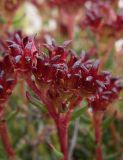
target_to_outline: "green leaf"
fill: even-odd
[[[90,124],[91,122],[91,120],[89,119],[90,118],[85,115],[82,115],[81,117],[81,121],[86,124]]]
[[[4,18],[2,17],[0,17],[0,24],[4,24],[6,22]]]
[[[22,22],[25,16],[26,15],[22,15],[22,16],[13,20],[13,24],[16,28],[16,26],[20,26],[20,25]]]
[[[94,35],[88,27],[86,30],[86,31],[89,38],[93,43],[97,49],[98,46],[97,45],[96,39]]]
[[[63,154],[59,151],[55,149],[57,148],[53,147],[52,147],[54,153],[57,158],[59,159],[63,158]]]
[[[2,143],[0,143],[0,160],[7,160],[7,157],[3,147]]]
[[[16,110],[11,112],[6,118],[7,121],[9,121],[13,119],[17,114],[19,111],[19,109]]]
[[[82,114],[83,113],[87,110],[87,107],[80,107],[82,108],[77,108],[72,114],[71,121],[75,121],[77,117],[78,119]]]
[[[106,160],[116,160],[119,156],[121,154],[117,153],[113,153],[115,154],[109,155],[107,158],[106,156]]]
[[[61,160],[63,158],[63,154],[59,151],[50,143],[48,143],[48,145],[50,148],[50,150],[51,148],[54,154],[58,159],[59,160]]]
[[[115,52],[114,48],[112,48],[109,54],[107,61],[105,63],[105,68],[107,69],[111,68],[110,69],[112,68],[114,63],[113,64],[114,60],[114,56],[113,56]],[[105,55],[104,54],[104,56],[105,56]]]
[[[40,101],[36,98],[32,96],[27,92],[26,91],[26,96],[30,103],[35,106],[35,107],[44,111],[46,111],[46,107],[41,107],[44,105],[40,102],[42,101]]]
[[[103,121],[103,129],[107,129],[113,121],[115,118],[115,114],[116,116],[117,111],[115,111],[112,116],[109,117]]]

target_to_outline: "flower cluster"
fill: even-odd
[[[86,8],[85,14],[85,18],[81,23],[81,27],[84,28],[88,27],[96,34],[104,35],[104,32],[107,35],[112,36],[117,34],[117,30],[122,31],[123,23],[123,16],[122,12],[118,13],[112,8],[110,4],[105,2],[99,2],[101,1],[95,3],[91,3],[90,7]]]
[[[106,109],[110,103],[111,103],[118,98],[120,92],[123,88],[123,86],[122,86],[120,78],[114,77],[112,77],[110,73],[108,73],[106,74],[107,84],[106,84],[104,89],[100,88],[96,94],[88,98],[89,107],[91,107],[95,113],[95,111],[102,111]]]
[[[8,98],[12,92],[13,89],[16,83],[16,76],[14,72],[14,67],[13,69],[12,63],[11,63],[8,55],[5,55],[4,58],[1,58],[0,63],[0,101],[1,105],[5,103],[8,99]]]
[[[3,39],[5,38],[1,37],[0,40],[0,119],[2,115],[4,110],[4,106],[12,92],[13,89],[16,83],[16,75],[15,75],[13,66],[9,58],[9,55],[7,53],[8,48],[6,43]]]
[[[77,1],[73,0],[61,0],[63,1],[59,0],[51,0],[53,1],[49,1],[49,4],[52,6],[56,6],[60,8],[67,10],[65,11],[71,11],[69,12],[74,11],[75,11],[82,7],[83,5],[87,0],[75,0]]]
[[[14,0],[3,0],[5,1],[1,1],[1,8],[4,8],[7,12],[11,12],[12,10],[12,12],[17,10],[22,2],[21,0],[16,0],[18,1]]]
[[[15,68],[23,72],[25,72],[29,71],[31,65],[35,65],[35,56],[37,52],[37,50],[34,44],[34,39],[30,37],[29,39],[29,37],[25,37],[23,38],[21,34],[22,33],[14,32],[12,39],[7,41],[10,49],[11,50],[10,52],[10,56],[13,64]]]
[[[52,100],[53,106],[57,106],[60,110],[64,108],[65,109],[70,107],[72,102],[80,98],[87,97],[93,94],[98,93],[95,98],[99,95],[105,94],[104,90],[105,91],[110,90],[112,85],[113,78],[111,79],[109,75],[106,72],[98,73],[99,64],[99,60],[93,61],[88,55],[83,53],[78,57],[74,51],[66,49],[66,48],[70,41],[65,41],[62,45],[58,46],[54,40],[50,40],[50,44],[44,44],[45,48],[49,49],[47,54],[43,52],[39,53],[36,47],[33,39],[28,37],[22,38],[17,32],[14,36],[13,41],[8,41],[9,46],[10,50],[10,57],[16,69],[25,72],[31,71],[35,78],[35,82],[40,90],[43,92],[47,99]],[[93,96],[88,99],[93,100]],[[115,85],[118,83],[113,83]]]
[[[32,68],[32,71],[35,76],[36,81],[38,85],[45,93],[47,92],[50,99],[56,103],[58,99],[58,103],[70,104],[70,101],[77,97],[82,97],[82,98],[95,93],[98,89],[100,87],[105,87],[105,83],[103,83],[104,78],[103,74],[98,73],[99,61],[95,61],[90,59],[88,59],[88,57],[83,54],[81,54],[79,58],[73,51],[69,50],[66,49],[66,44],[67,46],[68,42],[64,42],[61,46],[57,46],[55,42],[53,41],[52,40],[52,44],[49,45],[47,44],[44,46],[48,48],[48,55],[41,53],[41,54],[37,56],[37,64],[36,66]]]
[[[13,40],[15,36],[16,33],[20,35],[21,35],[21,32],[20,31],[16,31],[12,33],[11,33],[7,31],[5,31],[4,35],[1,35],[0,38],[0,53],[2,56],[6,55],[6,54],[8,51],[8,46],[6,42],[6,39],[10,39]]]
[[[100,87],[104,87],[103,80],[103,75],[98,73],[99,61],[90,60],[89,57],[82,54],[81,54],[79,58],[74,51],[68,50],[67,51],[66,47],[69,43],[69,41],[64,42],[61,46],[57,45],[54,40],[51,40],[51,44],[45,44],[44,46],[48,49],[48,53],[47,54],[41,53],[38,52],[34,43],[33,39],[28,37],[22,38],[22,36],[17,33],[15,33],[12,39],[13,40],[8,41],[9,46],[10,50],[10,57],[16,69],[21,71],[24,72],[32,71],[33,75],[35,76],[35,80],[37,85],[46,95],[50,100],[54,101],[55,105],[59,105],[60,107],[58,108],[64,108],[71,105],[71,103],[70,102],[80,97],[82,98],[94,93],[95,93],[99,86]]]
[[[8,156],[13,157],[15,156],[15,153],[11,145],[10,140],[8,134],[7,126],[5,121],[1,121],[4,119],[4,114],[6,102],[7,102],[16,84],[16,75],[14,71],[14,69],[8,55],[7,54],[3,56],[5,57],[1,57],[0,60],[0,134],[1,140],[4,146],[6,152]]]

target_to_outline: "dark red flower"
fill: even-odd
[[[98,73],[99,61],[95,61],[88,58],[83,54],[81,54],[79,58],[74,51],[68,50],[67,51],[66,47],[69,42],[69,41],[64,42],[61,46],[57,46],[55,42],[53,41],[52,40],[52,44],[49,45],[47,44],[44,46],[48,48],[48,55],[43,53],[37,56],[37,64],[33,69],[33,73],[35,76],[36,82],[43,92],[49,94],[48,96],[56,103],[58,99],[58,103],[65,104],[70,104],[70,100],[71,102],[73,97],[73,99],[77,96],[82,97],[82,98],[87,96],[96,92],[99,87],[105,88],[104,76],[103,75]]]
[[[4,55],[4,57],[1,57],[0,60],[0,132],[1,142],[2,142],[6,152],[8,156],[9,157],[13,157],[13,158],[15,157],[15,153],[10,143],[10,140],[8,134],[7,126],[5,121],[3,121],[4,117],[4,115],[5,105],[9,98],[15,86],[16,82],[16,74],[14,73],[14,69],[12,64],[10,60],[8,55]]]
[[[5,55],[8,51],[8,44],[6,43],[6,39],[8,39],[12,41],[16,41],[16,36],[14,35],[18,34],[20,37],[22,33],[20,33],[22,32],[18,30],[18,31],[11,32],[13,33],[7,31],[6,29],[4,35],[0,35],[0,53],[1,55]]]
[[[22,1],[18,0],[19,1],[9,0],[4,0],[4,7],[6,11],[12,11],[12,12],[17,10],[18,9],[20,4]]]
[[[99,1],[95,3],[93,1],[90,6],[91,7],[86,8],[85,13],[85,19],[81,22],[80,26],[83,28],[89,27],[95,34],[101,34],[103,36],[108,34],[109,35],[116,35],[117,33],[117,29],[121,31],[122,31],[123,26],[123,22],[122,13],[116,13],[118,12],[114,10],[110,4],[111,3],[101,2],[103,1]]]
[[[118,31],[122,30],[123,26],[123,12],[119,12],[121,13],[118,13],[114,22],[112,25],[112,26],[115,31],[119,30]]]
[[[23,72],[29,71],[31,65],[35,65],[36,61],[35,63],[35,55],[37,54],[37,50],[34,43],[34,39],[30,37],[25,37],[23,38],[21,34],[15,33],[14,35],[13,33],[13,37],[12,40],[7,41],[9,45],[10,51],[10,56],[15,67],[17,69]]]
[[[14,87],[16,83],[16,76],[14,72],[14,69],[11,63],[8,55],[5,56],[5,57],[0,60],[0,101],[1,105],[6,102],[11,94]]]
[[[121,90],[123,89],[123,85],[121,83],[119,78],[113,77],[110,74],[106,75],[107,82],[108,82],[106,86],[105,84],[105,88],[102,89],[101,87],[96,94],[88,98],[89,108],[90,106],[93,110],[94,111],[102,111],[106,109],[110,103],[111,103],[117,99]]]
[[[54,106],[59,106],[60,110],[64,108],[68,108],[74,100],[80,97],[82,98],[94,94],[98,91],[100,94],[100,90],[106,90],[108,85],[111,80],[107,77],[111,77],[106,73],[98,73],[99,61],[95,61],[90,59],[91,51],[87,54],[83,53],[78,57],[74,51],[66,49],[66,47],[71,41],[65,41],[62,45],[58,46],[53,39],[52,41],[51,39],[50,44],[43,45],[48,49],[48,53],[39,53],[36,48],[33,39],[28,37],[22,38],[16,33],[12,41],[8,41],[10,49],[11,49],[10,56],[15,67],[16,68],[22,71],[28,71],[34,74],[36,85],[40,88],[42,93],[44,93],[45,97],[54,103]]]

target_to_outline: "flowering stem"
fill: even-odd
[[[29,74],[24,75],[25,77],[25,79],[28,85],[33,91],[36,95],[46,106],[51,117],[54,117],[52,118],[57,119],[57,114],[55,109],[51,102],[49,102],[42,92],[42,91],[38,89],[34,81],[32,80],[31,79],[31,75]]]
[[[93,118],[94,128],[95,134],[96,148],[96,160],[103,160],[102,149],[101,145],[102,139],[102,135],[101,126],[103,114],[102,112],[94,112],[93,114]]]
[[[61,148],[61,152],[63,153],[64,157],[62,160],[68,160],[68,132],[69,124],[71,116],[71,112],[72,113],[75,106],[77,106],[77,104],[79,104],[82,99],[80,98],[82,97],[76,97],[78,98],[74,100],[71,104],[69,109],[65,115],[59,114],[57,118],[54,118],[54,122],[55,121],[58,133],[59,140]]]
[[[16,155],[15,157],[15,152],[11,144],[10,139],[8,133],[6,121],[1,121],[0,124],[0,134],[1,140],[3,144],[7,155],[10,160],[15,160],[16,158],[15,159]]]
[[[68,160],[68,121],[66,121],[65,117],[59,116],[58,121],[54,121],[56,122],[56,125],[58,133],[59,140],[61,149],[61,153],[62,152],[64,157],[63,158],[62,160]]]

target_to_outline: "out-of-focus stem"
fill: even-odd
[[[6,121],[1,121],[0,124],[0,137],[4,147],[7,155],[9,159],[10,160],[15,160],[16,159],[16,155],[14,150],[11,144],[9,134],[8,133]]]
[[[76,15],[72,14],[71,15],[67,13],[64,9],[61,9],[60,11],[61,19],[62,23],[66,25],[68,32],[68,37],[71,41],[72,40],[71,45],[73,48],[74,43],[74,39],[75,25],[75,16]]]
[[[72,41],[72,47],[74,44],[73,45],[74,41],[74,37],[75,23],[75,19],[74,15],[70,15],[72,16],[69,16],[68,21],[68,27],[69,33],[69,37]]]
[[[94,128],[95,136],[96,150],[96,160],[103,160],[102,145],[101,147],[102,139],[102,128],[101,127],[102,123],[103,113],[101,112],[94,112],[93,115],[93,120]]]

